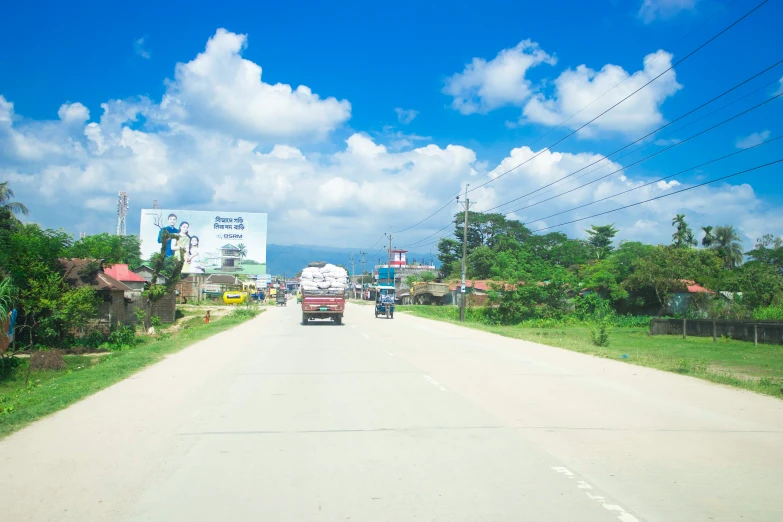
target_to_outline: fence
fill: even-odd
[[[650,328],[651,335],[673,335],[692,336],[711,337],[715,340],[722,335],[733,339],[767,343],[783,344],[783,321],[720,320],[698,319],[651,319]]]

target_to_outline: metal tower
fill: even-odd
[[[117,219],[117,230],[116,234],[120,236],[126,236],[126,220],[129,200],[125,191],[121,191],[118,196]]]
[[[153,209],[158,209],[158,200],[153,200]]]

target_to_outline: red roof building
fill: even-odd
[[[116,280],[125,283],[131,282],[136,283],[145,283],[146,281],[143,277],[129,270],[128,264],[115,264],[109,267],[103,269],[104,273]]]
[[[714,292],[700,285],[693,281],[684,279],[680,281],[685,284],[688,293],[707,293],[712,294]]]

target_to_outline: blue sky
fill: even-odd
[[[74,232],[113,230],[116,192],[127,189],[131,198],[130,231],[138,224],[138,210],[156,199],[167,208],[219,209],[270,212],[270,242],[356,246],[373,243],[383,231],[402,229],[437,210],[467,182],[475,186],[538,153],[630,87],[641,84],[690,52],[759,3],[746,1],[642,0],[624,2],[488,3],[396,2],[393,7],[360,3],[235,3],[222,7],[203,1],[107,5],[104,1],[41,6],[20,2],[6,9],[9,23],[0,41],[0,174],[32,210],[30,219]],[[643,135],[783,58],[778,33],[783,7],[772,0],[741,23],[595,123],[519,169],[473,194],[477,209],[488,208],[552,182]],[[535,229],[628,204],[782,157],[781,140],[676,179],[680,185],[653,186],[542,222],[535,220],[738,150],[739,146],[780,136],[783,97],[712,132],[603,181],[511,217],[518,217]],[[760,233],[783,233],[780,165],[594,220],[617,223],[622,238],[666,242],[672,215],[683,211],[693,226],[730,223],[740,228],[748,248]],[[759,91],[667,138],[682,139],[769,98],[781,89],[782,65],[681,123],[685,124],[750,92]],[[455,206],[400,236],[400,244],[412,243],[442,228]],[[681,126],[680,122],[644,143],[650,146],[578,181],[588,181],[663,148],[652,141]],[[561,127],[555,126],[630,74],[634,75]],[[589,221],[561,228],[579,236]],[[277,92],[274,84],[288,84],[294,91]]]

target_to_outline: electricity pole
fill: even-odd
[[[391,258],[392,242],[392,238],[391,234],[386,234],[389,239],[389,246],[387,254],[388,261],[387,264],[387,284],[391,284],[393,287],[394,282],[391,278]]]
[[[364,296],[364,283],[365,261],[365,257],[366,252],[362,251],[360,251],[361,256],[361,286],[362,296]]]
[[[355,276],[355,264],[354,253],[351,253],[350,257],[351,269],[351,286],[353,291],[354,297],[355,299],[355,289],[354,285],[353,280]]]
[[[461,297],[459,319],[463,323],[465,320],[466,296],[466,268],[467,246],[468,216],[470,204],[469,200],[467,196],[469,184],[466,184],[465,191],[465,199],[464,206],[465,210],[464,215],[463,244],[462,266],[461,275]]]

